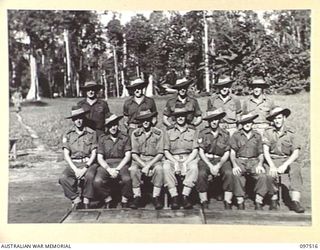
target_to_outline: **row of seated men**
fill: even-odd
[[[112,114],[104,121],[105,130],[97,139],[96,132],[86,126],[88,110],[77,106],[72,109],[70,118],[75,125],[63,136],[63,147],[65,159],[68,164],[59,181],[64,190],[65,196],[71,200],[75,209],[82,207],[89,208],[90,202],[94,197],[98,197],[104,207],[108,207],[112,201],[112,192],[117,183],[121,183],[121,206],[136,209],[141,206],[141,195],[142,176],[149,177],[153,185],[152,196],[155,209],[163,209],[163,203],[160,195],[162,188],[166,187],[171,198],[170,209],[189,209],[193,207],[190,197],[191,190],[195,189],[198,193],[201,205],[204,209],[208,208],[208,176],[221,177],[225,209],[229,210],[234,206],[241,210],[245,210],[245,186],[247,177],[254,179],[254,202],[256,210],[262,210],[267,197],[270,197],[269,210],[277,210],[279,205],[277,179],[278,175],[289,172],[290,182],[290,209],[298,213],[305,212],[300,203],[300,196],[302,188],[302,180],[300,167],[297,160],[299,155],[300,146],[297,142],[294,132],[287,127],[285,123],[291,112],[288,108],[275,107],[270,110],[266,119],[271,125],[262,132],[257,128],[253,128],[260,115],[253,113],[243,113],[237,121],[237,126],[232,133],[219,125],[228,113],[221,108],[208,110],[202,118],[207,122],[207,126],[199,131],[189,121],[188,116],[192,111],[184,107],[175,107],[171,114],[176,122],[164,131],[156,127],[154,122],[157,118],[157,112],[150,109],[139,111],[135,118],[139,125],[129,133],[121,132],[119,123],[123,116]],[[79,194],[78,187],[79,180],[83,180],[83,192]],[[179,176],[183,176],[182,187],[178,188]]]

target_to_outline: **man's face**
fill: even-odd
[[[282,114],[280,114],[276,116],[273,121],[276,128],[280,129],[281,128],[282,128],[286,119],[286,117]]]
[[[219,124],[220,120],[217,120],[213,119],[208,121],[210,127],[215,130],[219,127]]]
[[[179,96],[184,97],[187,95],[187,88],[179,88],[178,91]]]
[[[182,115],[184,116],[179,115],[176,117],[176,121],[178,125],[183,126],[186,124],[186,116]]]
[[[97,93],[96,89],[92,88],[93,89],[88,89],[86,92],[87,97],[91,99],[95,99],[97,95]]]
[[[83,117],[75,117],[72,119],[74,123],[77,128],[82,128],[83,126]]]
[[[260,87],[257,87],[253,88],[253,94],[255,97],[259,97],[262,93],[262,88]]]
[[[134,91],[134,96],[138,98],[142,97],[143,93],[143,88],[136,88]]]
[[[219,93],[223,96],[227,96],[228,95],[230,91],[230,87],[229,86],[225,86],[225,87],[219,89]]]
[[[109,133],[112,135],[116,135],[118,132],[119,127],[119,123],[118,122],[114,122],[110,124],[108,128]]]
[[[252,130],[253,122],[251,121],[243,124],[242,125],[242,126],[245,132],[250,132]]]
[[[151,125],[152,125],[151,120],[152,122],[152,118],[150,118],[145,120],[144,120],[142,124],[143,128],[147,130],[150,129]]]

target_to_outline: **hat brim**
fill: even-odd
[[[182,111],[180,112],[174,112],[170,115],[177,117],[178,116],[186,116],[191,113],[193,112],[191,111]]]
[[[130,85],[126,86],[126,88],[132,90],[130,89],[135,89],[139,87],[144,87],[149,83],[145,82],[139,82],[141,83],[137,83]]]
[[[250,117],[248,117],[238,121],[239,124],[242,124],[250,122],[257,118],[259,115],[257,114],[255,115],[254,115]]]
[[[273,121],[273,120],[277,115],[282,114],[286,117],[290,116],[291,112],[290,110],[286,108],[287,109],[284,109],[281,111],[275,113],[271,115],[266,117],[267,120],[269,121]]]
[[[225,117],[226,113],[224,112],[223,112],[219,114],[212,114],[204,117],[203,120],[208,120],[206,121],[215,120],[220,120]]]
[[[118,116],[114,119],[107,122],[109,123],[105,123],[104,126],[107,127],[108,127],[109,124],[117,121],[117,122],[121,120],[123,117],[123,115],[119,115],[121,116]]]
[[[229,80],[231,81],[222,82],[218,83],[220,82],[214,84],[213,86],[217,88],[220,88],[225,86],[229,86],[230,85],[231,86],[235,80]]]
[[[143,121],[153,117],[157,115],[159,113],[157,112],[153,112],[151,113],[139,116],[138,115],[135,119],[139,121]]]
[[[72,116],[65,117],[65,119],[71,119],[75,117],[81,117],[85,115],[85,114],[89,112],[89,110],[82,112],[78,114],[70,115]]]
[[[84,90],[85,91],[91,89],[95,89],[99,90],[104,88],[104,86],[100,85],[90,85],[86,86],[82,86],[81,85],[80,90]]]
[[[182,83],[178,85],[174,85],[170,87],[174,89],[179,89],[189,87],[190,86],[192,82],[189,80],[187,81]]]

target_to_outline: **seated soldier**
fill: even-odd
[[[238,122],[243,126],[240,130],[234,133],[230,140],[230,146],[231,150],[230,154],[230,158],[233,165],[233,176],[234,182],[233,193],[237,198],[238,209],[243,210],[245,209],[244,201],[246,177],[252,177],[255,181],[254,189],[255,197],[255,210],[262,210],[264,197],[268,192],[268,188],[266,172],[263,166],[263,157],[262,138],[260,134],[252,129],[254,119],[258,117],[258,115],[254,115],[249,113],[250,114],[243,114]]]
[[[228,161],[230,152],[229,141],[230,137],[229,132],[219,127],[220,121],[227,114],[220,108],[213,111],[207,111],[206,116],[202,119],[208,121],[208,126],[200,131],[198,140],[200,160],[198,165],[199,173],[196,187],[199,194],[200,201],[203,208],[208,208],[208,199],[207,195],[208,187],[208,179],[209,175],[218,176],[219,173],[222,178],[222,188],[224,191],[224,201],[225,209],[232,209],[232,186],[233,184],[232,169],[230,161]]]
[[[157,112],[153,112],[149,110],[139,112],[136,118],[142,126],[133,131],[131,136],[132,150],[132,163],[130,168],[129,168],[132,181],[134,199],[131,206],[132,209],[136,209],[141,206],[141,189],[140,187],[142,174],[153,179],[150,180],[153,184],[153,202],[156,210],[163,208],[162,202],[160,199],[160,194],[163,183],[163,169],[161,160],[163,156],[163,132],[154,126],[152,122],[153,118],[157,115]]]
[[[286,118],[290,115],[291,111],[286,108],[276,107],[271,110],[266,119],[272,122],[272,127],[266,130],[263,139],[264,154],[267,164],[268,162],[268,175],[272,177],[272,190],[273,195],[271,199],[271,203],[270,210],[277,210],[278,199],[277,192],[278,191],[277,184],[277,176],[280,174],[289,173],[291,202],[290,209],[298,213],[302,213],[306,210],[300,205],[300,199],[302,187],[302,178],[300,166],[298,161],[299,153],[301,147],[297,141],[296,133],[293,130],[286,126]]]
[[[112,114],[109,118],[105,119],[105,124],[106,130],[104,134],[100,135],[98,143],[98,155],[97,157],[99,165],[93,184],[98,197],[104,201],[104,208],[113,208],[117,206],[117,203],[111,201],[114,188],[121,182],[122,189],[121,190],[122,197],[121,202],[122,207],[125,208],[129,207],[128,202],[132,195],[132,185],[129,170],[128,170],[131,157],[131,145],[129,136],[121,131],[119,128],[119,121],[124,116],[119,116]]]
[[[197,141],[198,137],[198,133],[194,127],[187,123],[187,116],[191,111],[184,108],[175,108],[172,114],[176,120],[176,124],[170,129],[166,130],[164,144],[164,151],[166,159],[163,164],[164,172],[164,182],[172,198],[171,205],[171,209],[180,209],[177,187],[178,183],[176,175],[180,175],[184,177],[182,194],[183,196],[183,205],[184,209],[190,209],[193,207],[191,202],[189,200],[189,196],[193,187],[194,187],[198,177],[198,162],[199,158],[197,157],[198,151],[198,145]]]
[[[85,115],[87,111],[85,111],[81,108],[75,105],[72,109],[71,115],[65,119],[72,119],[74,126],[66,132],[66,133],[63,137],[63,147],[65,160],[68,164],[59,180],[59,182],[63,188],[66,197],[72,201],[73,207],[74,209],[78,209],[82,207],[82,201],[81,196],[78,191],[78,185],[82,179],[84,181],[82,194],[83,198],[84,208],[87,209],[89,208],[90,199],[92,199],[94,195],[93,184],[93,180],[98,166],[95,162],[97,145],[95,131],[85,126]]]

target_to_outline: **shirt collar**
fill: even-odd
[[[267,95],[263,94],[261,95],[263,103],[265,100],[266,102],[266,96]],[[256,102],[254,100],[253,96],[251,96],[250,99],[250,101],[254,102],[255,104]]]

